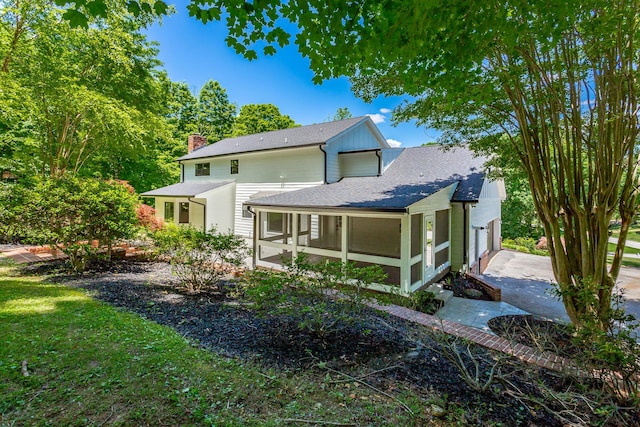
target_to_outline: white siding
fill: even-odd
[[[386,142],[379,140],[365,121],[362,124],[347,131],[346,133],[331,141],[326,145],[325,150],[327,154],[327,182],[330,183],[338,181],[342,177],[339,157],[338,152],[356,151],[370,149],[386,148]]]
[[[207,223],[208,229],[216,228],[218,232],[225,233],[230,231],[234,232],[234,224],[236,184],[232,183],[203,194],[207,207]],[[194,199],[199,201],[201,199]]]
[[[248,238],[253,236],[253,218],[243,218],[242,215],[243,204],[249,200],[253,196],[257,193],[262,192],[291,191],[309,187],[322,184],[322,180],[317,182],[300,182],[294,183],[288,182],[283,185],[278,183],[238,183],[236,186],[235,205],[234,209],[235,219],[235,224],[234,233]]]
[[[485,179],[478,203],[470,207],[470,236],[469,253],[470,265],[477,261],[476,256],[481,256],[487,249],[487,240],[488,226],[490,222],[495,220],[496,228],[494,236],[500,236],[501,200],[500,188],[498,182]],[[476,239],[478,247],[476,252]],[[484,228],[476,232],[478,228]]]
[[[378,156],[376,151],[366,151],[368,152],[350,153],[343,153],[339,155],[340,177],[353,177],[374,176],[378,176],[380,159]]]
[[[316,182],[324,180],[324,155],[318,146],[301,148],[277,150],[231,155],[209,159],[192,160],[184,163],[184,178],[185,182],[220,180],[234,180],[240,183],[247,183],[256,182],[261,183]],[[195,176],[195,164],[209,161],[210,165],[210,176]],[[238,174],[231,174],[231,160],[238,160]]]

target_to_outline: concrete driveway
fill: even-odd
[[[508,250],[501,250],[492,260],[482,276],[486,281],[501,288],[502,292],[502,301],[506,302],[535,315],[555,320],[569,321],[564,305],[549,292],[553,289],[551,284],[555,282],[550,259],[546,257],[526,254]],[[640,318],[640,269],[623,267],[618,278],[619,285],[624,291],[627,312]]]

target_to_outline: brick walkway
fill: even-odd
[[[18,264],[30,263],[48,261],[56,259],[67,258],[61,251],[57,251],[57,255],[54,255],[49,252],[34,253],[30,252],[28,247],[18,247],[10,250],[2,251],[1,256],[11,259]]]
[[[370,303],[370,307],[390,314],[397,317],[468,340],[492,350],[499,351],[517,358],[525,362],[556,371],[561,371],[569,369],[575,369],[571,361],[548,352],[542,352],[527,346],[509,341],[503,338],[490,334],[478,329],[455,322],[440,319],[434,316],[423,313],[399,306],[393,305],[381,305]]]

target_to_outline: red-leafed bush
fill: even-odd
[[[156,210],[152,207],[148,205],[144,204],[140,204],[138,207],[136,212],[138,220],[142,226],[151,231],[156,231],[163,228],[163,221],[156,216]]]

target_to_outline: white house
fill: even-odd
[[[145,197],[155,197],[158,215],[167,221],[232,232],[253,239],[255,266],[280,266],[283,259],[305,251],[312,259],[326,259],[355,262],[360,265],[379,264],[389,277],[383,289],[397,288],[404,293],[412,292],[452,270],[456,271],[483,268],[490,253],[500,248],[500,207],[505,195],[503,182],[486,179],[483,169],[485,159],[476,157],[466,148],[443,149],[437,146],[396,149],[390,147],[370,118],[360,117],[344,120],[226,139],[207,146],[199,136],[189,137],[190,152],[179,159],[183,176],[180,183],[144,193]]]

